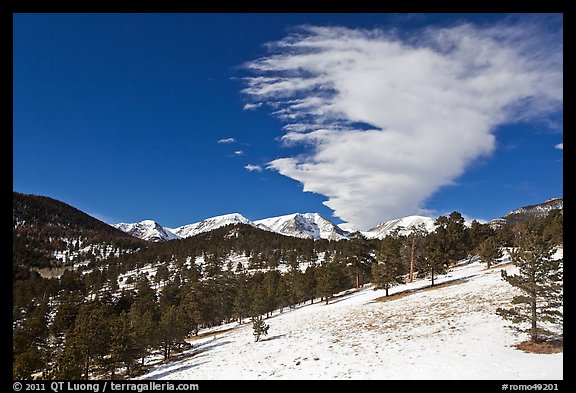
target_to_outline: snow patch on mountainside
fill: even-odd
[[[124,223],[112,224],[112,226],[134,236],[144,240],[157,242],[175,239],[179,238],[179,237],[153,220],[144,220],[137,223]]]
[[[275,217],[254,221],[254,223],[257,227],[270,230],[285,235],[303,238],[316,239],[341,240],[347,238],[347,233],[334,224],[317,213],[297,213],[293,214]]]
[[[389,235],[395,230],[399,230],[399,234],[404,235],[410,234],[414,228],[421,226],[428,232],[432,232],[435,228],[434,219],[430,217],[414,215],[384,222],[369,230],[361,233],[368,238],[376,238],[381,239]]]
[[[234,224],[244,224],[253,225],[250,220],[238,213],[233,213],[224,215],[208,218],[200,222],[189,224],[172,229],[168,228],[171,232],[182,238],[194,236],[201,233],[208,232],[227,225]]]

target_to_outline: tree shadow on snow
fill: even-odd
[[[154,375],[150,377],[145,379],[146,380],[157,380],[170,375],[174,373],[182,371],[191,369],[200,365],[208,363],[209,361],[205,360],[207,361],[202,361],[192,364],[186,364],[176,368],[170,368],[166,371],[155,374]]]
[[[258,340],[261,342],[274,340],[282,337],[286,335],[287,334],[282,334],[278,335],[272,336],[265,338]]]
[[[208,351],[214,348],[231,343],[232,341],[227,340],[225,341],[218,341],[221,339],[215,339],[211,341],[210,341],[200,344],[194,346],[190,353],[189,357],[192,357],[197,355]]]

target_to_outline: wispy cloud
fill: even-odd
[[[248,103],[244,105],[243,109],[246,110],[253,110],[258,108],[262,106],[262,103]]]
[[[234,156],[240,156],[244,154],[244,151],[240,150],[234,151]]]
[[[224,138],[226,139],[221,139],[217,141],[217,143],[222,144],[234,143],[237,142],[235,138]]]
[[[272,54],[245,65],[254,75],[247,78],[244,92],[254,105],[268,104],[285,124],[283,142],[301,144],[307,149],[304,154],[277,159],[269,163],[269,167],[302,183],[304,190],[328,196],[325,205],[335,210],[335,215],[359,228],[368,228],[384,220],[421,212],[427,198],[462,174],[469,163],[481,156],[492,154],[495,146],[494,129],[501,124],[543,115],[562,108],[562,32],[544,34],[532,25],[497,25],[480,28],[469,23],[447,28],[431,28],[403,38],[378,30],[357,30],[339,27],[304,26],[283,40],[267,45]]]
[[[555,149],[562,150],[563,150],[563,143],[560,143],[555,145]]]
[[[244,166],[245,169],[251,172],[256,171],[256,172],[260,172],[264,169],[259,165],[257,165],[249,164]]]

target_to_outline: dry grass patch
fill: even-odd
[[[556,339],[554,340],[547,340],[536,342],[530,340],[522,342],[514,346],[518,349],[528,353],[547,354],[559,353],[563,352],[563,339]]]
[[[470,281],[467,279],[457,279],[453,280],[443,283],[437,284],[432,287],[432,286],[416,289],[412,289],[406,290],[385,296],[380,297],[373,300],[373,302],[385,302],[399,299],[410,295],[418,292],[438,289],[439,288],[444,288],[450,286],[464,283]]]
[[[386,296],[384,296],[374,299],[374,302],[385,302],[403,298],[412,294],[414,292],[412,291],[404,291]]]
[[[421,289],[421,291],[425,291],[438,289],[439,288],[443,288],[464,283],[465,283],[469,281],[468,279],[455,279],[457,280],[452,280],[444,283],[436,284],[433,286],[429,286]]]

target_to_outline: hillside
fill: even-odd
[[[13,266],[42,267],[52,267],[84,262],[89,259],[102,259],[112,255],[133,251],[146,245],[146,243],[106,224],[87,214],[67,204],[49,197],[30,195],[13,192]]]
[[[459,266],[438,280],[439,286],[429,289],[429,280],[420,280],[393,288],[388,298],[383,298],[385,291],[367,288],[341,296],[329,304],[317,303],[279,314],[265,320],[270,326],[269,335],[254,343],[251,323],[222,325],[208,334],[190,340],[193,346],[184,359],[153,367],[139,379],[191,380],[208,379],[451,379],[555,380],[563,378],[563,354],[531,354],[520,351],[512,346],[527,338],[517,336],[506,327],[507,323],[495,314],[495,308],[509,304],[515,290],[500,278],[500,269],[514,270],[504,259],[502,268],[485,269],[485,265],[475,262]]]
[[[525,222],[532,219],[545,217],[553,210],[558,210],[563,211],[563,197],[558,197],[549,199],[544,202],[537,204],[525,206],[511,211],[502,217],[490,221],[489,223],[492,227],[497,228],[506,225],[512,225]]]

